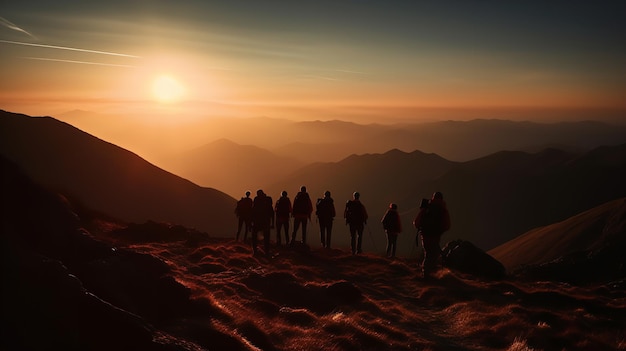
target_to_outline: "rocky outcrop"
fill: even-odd
[[[446,267],[482,278],[495,280],[504,278],[506,275],[505,267],[497,260],[485,252],[468,241],[456,240],[446,244],[442,251],[443,263]]]

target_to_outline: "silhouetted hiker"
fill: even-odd
[[[364,227],[368,218],[367,212],[364,206],[360,201],[360,192],[353,192],[353,199],[347,201],[344,213],[344,217],[349,227],[351,238],[351,247],[353,255],[362,253],[362,239]]]
[[[388,258],[394,258],[396,253],[396,247],[397,239],[399,234],[402,230],[402,226],[399,214],[397,210],[397,206],[395,203],[391,203],[388,209],[384,215],[381,221],[386,234],[387,238],[386,254]]]
[[[441,254],[440,241],[442,234],[450,228],[450,220],[449,213],[441,192],[435,192],[427,206],[425,208],[421,208],[413,223],[421,237],[424,254],[424,259],[422,265],[424,278],[428,278],[437,268],[437,260]]]
[[[291,201],[287,195],[287,191],[282,191],[281,196],[277,201],[275,206],[276,218],[277,241],[277,245],[281,246],[281,228],[284,228],[285,238],[285,245],[289,244],[289,228],[290,216],[292,212],[292,206]]]
[[[318,218],[320,229],[320,235],[321,243],[322,247],[326,248],[330,248],[331,242],[331,236],[332,232],[333,220],[336,215],[334,201],[331,197],[330,191],[326,191],[323,198],[318,199],[316,203],[316,214]]]
[[[266,195],[262,189],[257,190],[257,195],[254,200],[252,211],[253,224],[252,237],[252,242],[253,254],[257,254],[257,249],[258,233],[263,231],[264,241],[264,252],[266,256],[270,256],[270,230],[274,225],[274,212],[272,204],[273,204],[272,198]]]
[[[250,197],[250,191],[246,191],[245,196],[238,201],[235,209],[235,213],[238,218],[238,227],[236,235],[237,242],[243,225],[245,224],[245,229],[243,238],[244,242],[246,241],[248,232],[251,231],[252,209],[253,205],[253,201]]]
[[[292,216],[294,217],[294,230],[292,234],[291,245],[295,244],[295,236],[301,224],[302,226],[302,243],[306,245],[306,235],[307,223],[310,219],[313,208],[311,200],[309,195],[306,190],[306,186],[302,186],[297,194],[294,199],[293,206]]]

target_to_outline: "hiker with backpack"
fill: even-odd
[[[360,192],[353,192],[353,199],[346,202],[346,206],[344,212],[344,217],[349,228],[351,237],[351,244],[352,254],[354,255],[362,253],[362,240],[364,228],[368,218],[367,212],[360,200]]]
[[[319,198],[316,203],[316,215],[317,215],[320,228],[320,234],[321,244],[323,248],[330,249],[332,228],[333,224],[333,220],[336,215],[334,201],[331,197],[330,191],[326,191],[323,198]]]
[[[277,201],[275,205],[276,221],[277,241],[277,245],[281,247],[281,228],[284,228],[285,240],[285,245],[289,245],[289,230],[290,218],[292,211],[292,206],[291,201],[287,195],[287,191],[282,191],[281,196]]]
[[[253,227],[252,234],[252,243],[253,255],[257,255],[257,249],[258,233],[262,231],[264,239],[264,253],[266,256],[270,256],[270,230],[274,225],[274,211],[272,198],[266,195],[262,189],[257,190],[257,195],[254,199],[253,203],[252,214]]]
[[[302,186],[297,194],[294,199],[293,206],[292,216],[294,217],[294,228],[290,244],[292,246],[294,245],[295,241],[296,234],[301,224],[302,227],[302,244],[306,244],[306,235],[307,223],[310,219],[313,208],[311,200],[306,188],[306,186]]]
[[[397,239],[399,234],[402,230],[401,220],[395,203],[391,203],[388,209],[385,213],[381,221],[387,237],[387,241],[386,252],[387,258],[395,258],[396,250]]]
[[[426,206],[423,201],[421,207],[413,223],[421,238],[424,254],[424,259],[422,263],[423,276],[426,280],[437,270],[437,262],[441,254],[440,241],[442,234],[446,231],[450,229],[450,218],[446,203],[443,199],[443,193],[436,191]]]
[[[235,213],[238,218],[238,227],[236,235],[236,241],[239,241],[239,238],[242,227],[245,223],[245,229],[243,237],[243,241],[246,242],[248,232],[252,229],[251,225],[252,217],[252,213],[253,201],[250,197],[250,191],[245,191],[245,197],[243,197],[238,201],[235,209]]]

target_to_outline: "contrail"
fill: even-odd
[[[340,81],[341,79],[334,78],[332,77],[317,75],[303,75],[300,77],[308,79],[314,79],[332,81]]]
[[[104,66],[117,67],[132,68],[137,66],[128,65],[116,64],[101,63],[97,62],[79,61],[72,60],[56,59],[49,58],[31,57],[24,57],[22,58],[31,60],[48,61],[58,62],[73,63],[80,64],[95,65]]]
[[[110,52],[92,50],[76,48],[50,45],[38,44],[31,43],[19,42],[4,40],[0,40],[1,43],[5,43],[19,45],[36,47],[56,49],[90,53],[106,55],[134,58],[142,58],[139,56]]]
[[[34,38],[36,37],[27,31],[19,27],[8,20],[2,17],[0,17],[0,25],[4,26],[10,29],[26,34],[31,37]]]
[[[335,72],[345,73],[356,74],[363,74],[361,75],[367,74],[364,72],[349,70],[336,69]]]

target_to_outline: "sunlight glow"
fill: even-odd
[[[152,92],[154,99],[159,102],[166,103],[172,103],[176,102],[181,101],[185,94],[185,88],[179,81],[172,77],[168,75],[160,75],[153,80],[152,87]]]

